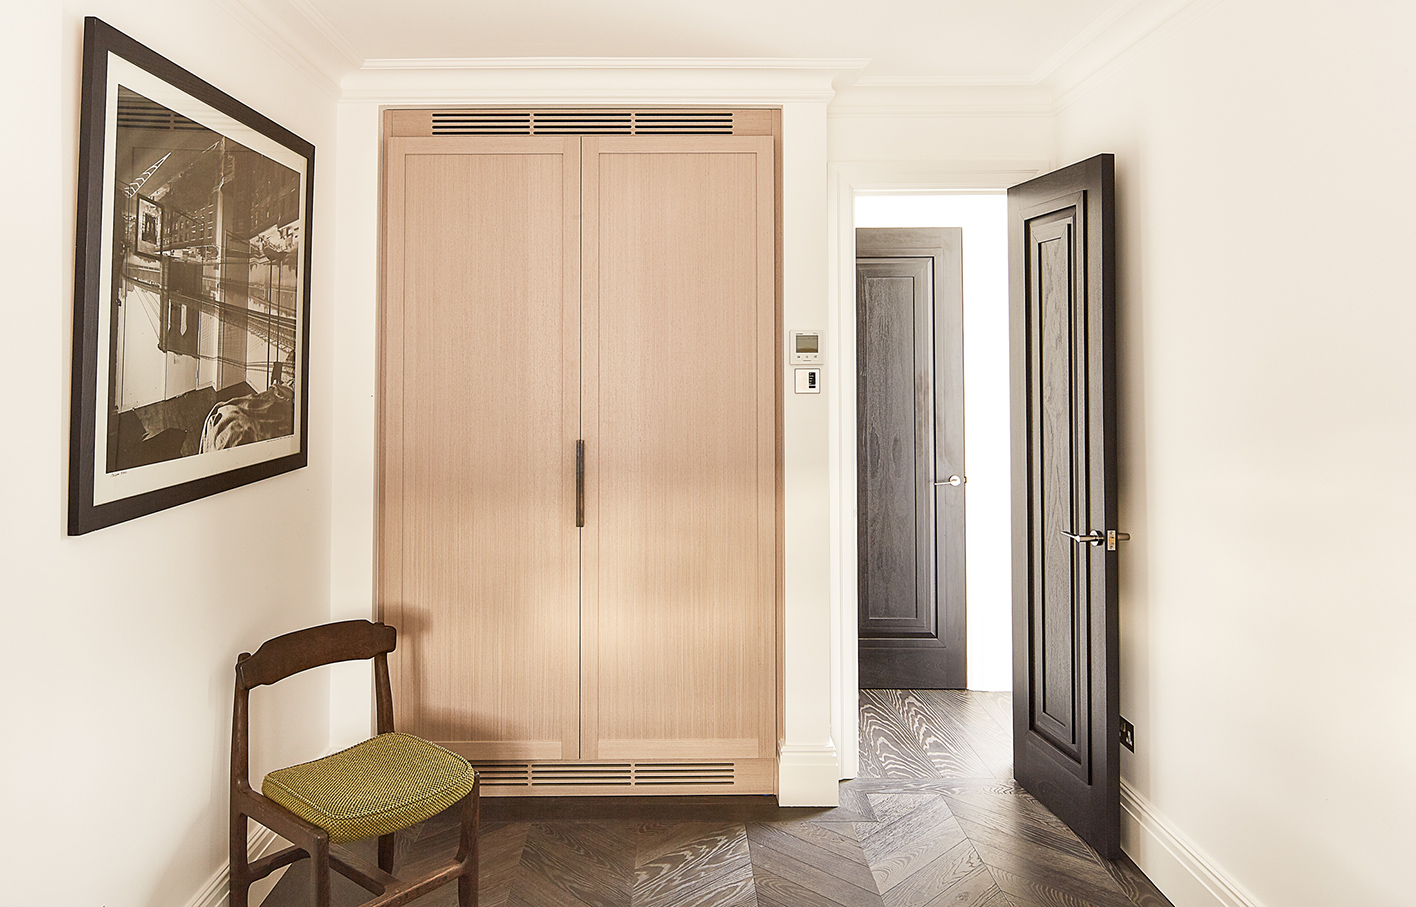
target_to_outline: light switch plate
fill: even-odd
[[[821,394],[820,368],[807,368],[805,369],[795,369],[795,392],[799,394]]]

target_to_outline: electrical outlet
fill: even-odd
[[[1120,719],[1120,741],[1122,746],[1134,753],[1134,725],[1122,716]]]

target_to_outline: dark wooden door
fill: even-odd
[[[1014,643],[1014,771],[1017,781],[1103,855],[1119,856],[1119,740],[1117,595],[1114,319],[1114,160],[1103,154],[1009,189]]]
[[[857,360],[858,416],[859,664],[861,687],[901,689],[961,689],[966,683],[965,622],[962,269],[962,231],[957,228],[857,230]]]

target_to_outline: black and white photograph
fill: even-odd
[[[308,216],[314,148],[175,65],[95,20],[86,51],[84,148],[87,166],[81,166],[80,206],[91,206],[80,220],[80,271],[76,280],[75,406],[73,416],[70,534],[76,534],[299,467],[304,463]]]

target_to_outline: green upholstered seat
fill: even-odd
[[[400,733],[385,733],[321,759],[273,771],[262,782],[263,795],[327,831],[333,844],[387,834],[423,821],[458,802],[474,788],[475,772],[468,762],[452,752],[414,736]]]

